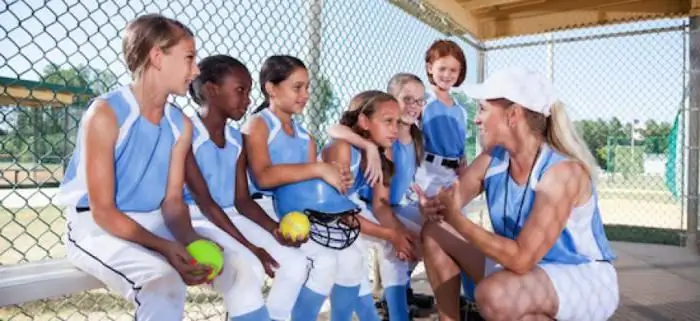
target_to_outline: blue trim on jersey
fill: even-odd
[[[421,119],[421,124],[424,140],[424,148],[426,152],[448,158],[461,158],[464,154],[467,135],[467,114],[464,106],[455,101],[453,106],[447,106],[435,97],[431,95],[423,111]]]
[[[392,206],[399,206],[407,202],[406,197],[413,182],[417,166],[416,161],[415,147],[413,143],[403,144],[396,140],[392,146],[392,155],[394,166],[394,174],[391,179],[391,184],[389,188],[389,201]],[[367,208],[371,211],[371,205],[373,197],[373,192],[372,187],[368,186],[361,190],[359,196],[366,201]]]
[[[124,212],[149,212],[159,209],[166,192],[172,149],[184,129],[184,115],[178,107],[172,104],[166,104],[163,115],[158,124],[154,124],[140,115],[140,108],[129,86],[118,89],[99,96],[106,101],[115,114],[118,122],[119,134],[114,151],[115,207]],[[76,145],[58,195],[58,200],[61,204],[74,207],[89,207],[85,162],[83,121],[81,121]],[[87,109],[94,108],[93,103]]]
[[[270,160],[272,165],[287,164],[303,164],[309,162],[309,148],[310,136],[304,127],[292,117],[292,122],[294,129],[294,133],[291,137],[283,130],[281,122],[277,116],[269,109],[264,109],[253,117],[261,117],[265,123],[268,129],[268,151]],[[251,194],[260,193],[271,196],[274,189],[268,190],[260,189],[256,183],[253,174],[249,170],[249,185]]]
[[[549,168],[568,158],[545,144],[530,176],[530,184],[526,186],[520,186],[512,179],[508,180],[508,165],[510,161],[509,155],[505,148],[498,146],[491,151],[491,161],[484,180],[484,185],[490,216],[494,231],[499,235],[513,239],[517,238],[531,212],[535,199],[535,186]],[[583,205],[573,210],[572,215],[562,233],[553,246],[543,258],[541,263],[581,264],[597,260],[613,260],[615,255],[605,234],[599,211],[597,193],[594,186],[590,204]],[[508,204],[504,207],[506,188],[508,189]],[[590,219],[578,217],[574,218],[573,215],[590,215]],[[522,206],[520,203],[522,192],[526,192]],[[585,223],[581,229],[578,224],[582,219]],[[518,212],[522,207],[520,216],[518,220]]]

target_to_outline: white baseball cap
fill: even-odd
[[[551,107],[558,99],[554,88],[552,84],[549,80],[538,73],[521,67],[511,67],[496,71],[489,76],[482,84],[464,84],[462,87],[464,93],[472,98],[481,100],[498,99],[506,99],[532,111],[549,116]]]

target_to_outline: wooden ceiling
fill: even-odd
[[[700,13],[700,0],[534,0],[393,0],[392,2],[415,15],[421,11],[431,11],[443,18],[422,19],[444,32],[468,34],[477,40],[484,41],[507,37],[536,34],[550,31],[652,19],[676,17],[686,17]]]

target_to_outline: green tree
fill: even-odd
[[[314,99],[309,99],[312,103],[307,107],[306,116],[306,126],[310,133],[317,143],[319,149],[327,142],[327,130],[329,126],[337,121],[342,112],[339,100],[334,91],[331,81],[323,75],[318,78],[318,84],[316,88],[312,93]]]
[[[62,68],[58,65],[50,62],[44,69],[42,75],[42,81],[46,83],[82,88],[88,88],[98,95],[106,92],[117,86],[117,79],[114,73],[110,70],[100,70],[87,65],[81,64],[77,66],[71,66]]]
[[[474,124],[474,120],[476,116],[477,110],[477,106],[476,102],[465,94],[461,92],[454,92],[450,94],[454,100],[460,105],[464,107],[467,114],[467,121],[466,128],[468,137],[467,137],[465,145],[465,149],[468,160],[472,160],[476,158],[476,153],[477,135],[476,128]]]
[[[73,149],[73,144],[71,140],[74,136],[74,131],[81,113],[85,106],[62,106],[58,108],[50,107],[19,107],[14,109],[16,116],[13,120],[14,125],[8,124],[13,133],[11,141],[6,144],[13,148],[6,151],[21,161],[28,161],[57,162],[66,157]],[[69,66],[63,68],[56,64],[50,63],[42,71],[41,82],[49,84],[79,88],[87,88],[97,95],[108,91],[117,85],[117,78],[110,70],[99,70],[87,65]]]
[[[661,154],[665,153],[668,147],[668,138],[671,133],[672,125],[667,122],[662,122],[658,123],[653,120],[648,120],[645,124],[645,128],[641,131],[645,138],[644,144],[645,148],[645,152],[652,154]]]
[[[612,162],[615,156],[615,146],[631,144],[632,123],[622,123],[619,119],[615,117],[607,121],[601,119],[593,120],[582,120],[575,122],[575,126],[582,136],[587,145],[593,152],[599,165],[604,169],[608,169],[608,162]],[[656,154],[666,152],[668,137],[671,131],[671,124],[664,122],[658,123],[653,120],[648,120],[643,129],[638,130],[644,139],[635,139],[635,145],[644,146],[645,152]]]

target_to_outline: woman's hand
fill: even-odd
[[[459,184],[459,180],[455,180],[451,185],[446,188],[441,189],[435,198],[437,199],[442,208],[442,209],[438,211],[442,214],[443,219],[448,220],[448,221],[456,216],[461,216],[461,206],[462,202]]]
[[[440,201],[437,196],[433,197],[428,197],[422,189],[418,184],[414,184],[413,189],[418,197],[418,202],[420,213],[430,221],[439,222],[443,220],[443,218],[445,207]],[[442,192],[442,188],[438,191],[438,195]]]

